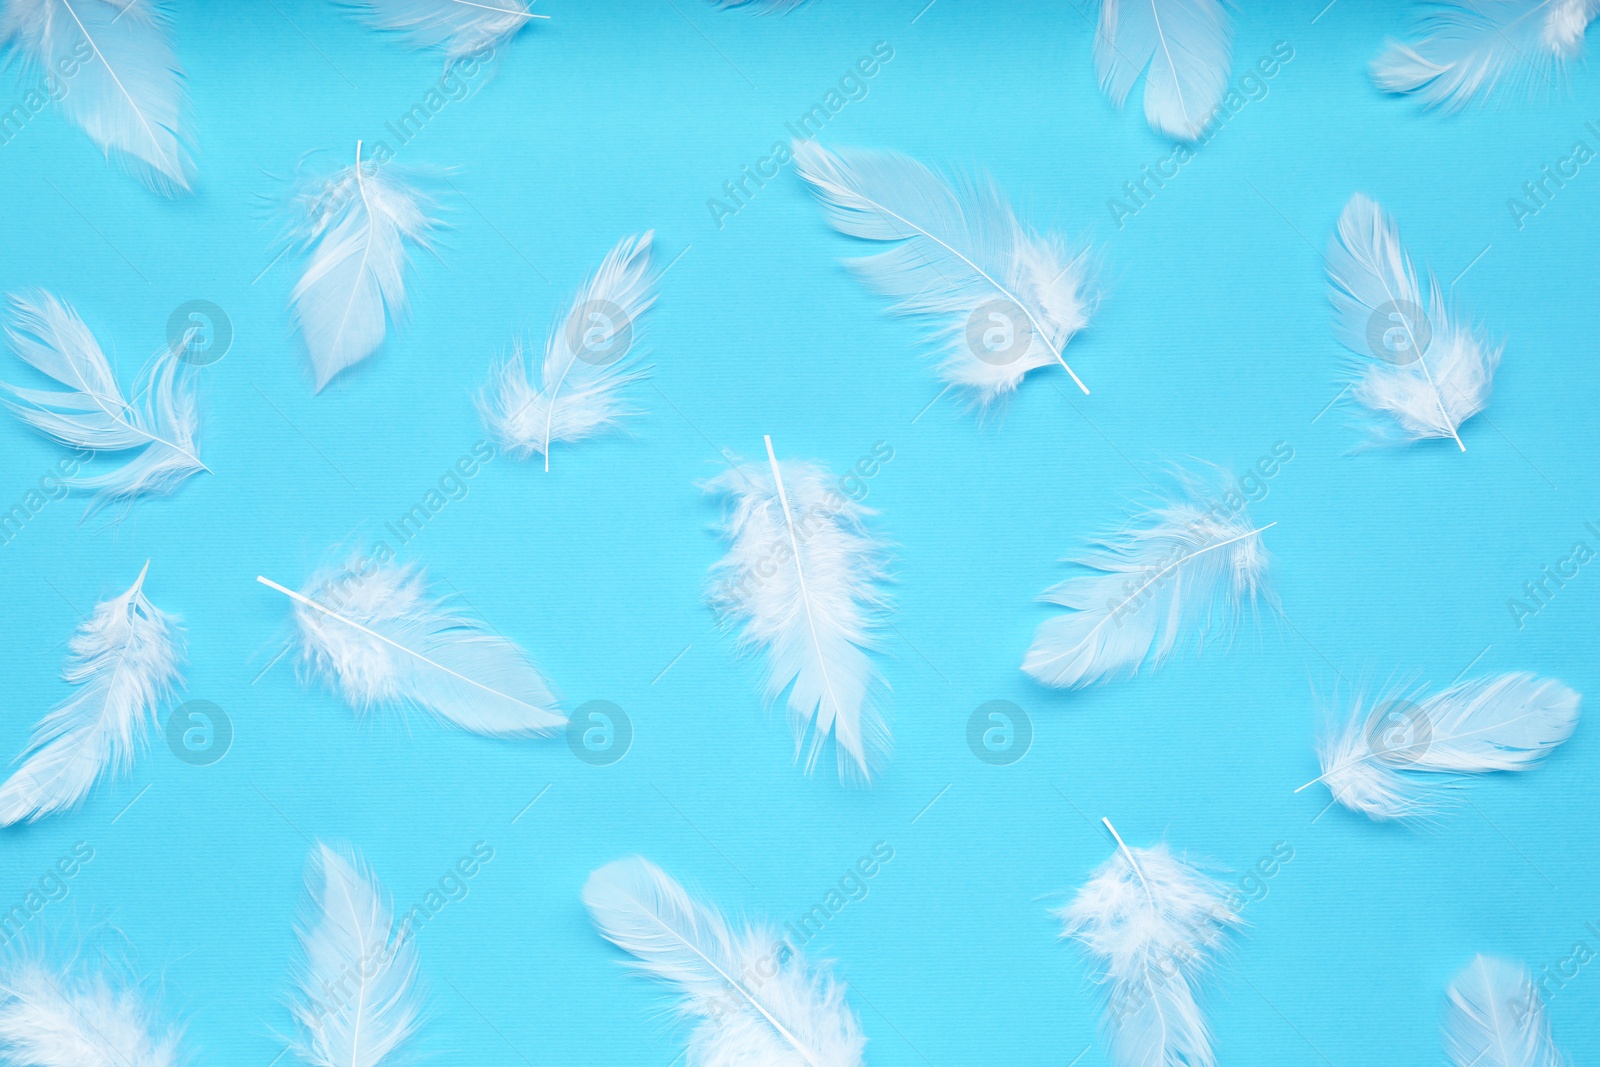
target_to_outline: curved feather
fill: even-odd
[[[80,690],[39,721],[19,769],[0,788],[0,826],[29,821],[77,806],[101,778],[129,774],[158,707],[182,681],[178,667],[180,656],[176,620],[154,607],[142,592],[148,563],[133,586],[122,595],[100,602],[71,639],[62,677]]]
[[[836,742],[840,775],[869,781],[889,752],[889,729],[873,697],[876,675],[868,656],[886,599],[878,584],[884,577],[883,550],[865,530],[864,521],[871,512],[840,493],[838,480],[816,465],[776,461],[768,438],[769,468],[742,464],[708,483],[705,488],[729,501],[723,532],[730,549],[713,570],[711,601],[724,620],[742,627],[741,644],[765,648],[768,656],[767,698],[774,701],[788,688],[788,710],[795,737],[797,761],[808,734],[812,740],[804,767],[811,773],[830,734]]]
[[[63,85],[56,102],[70,121],[84,130],[109,157],[113,156],[150,189],[169,197],[190,190],[195,172],[182,73],[169,42],[167,5],[159,0],[116,2],[112,0],[11,0],[0,11],[0,43],[19,50],[50,83]]]
[[[1564,1067],[1567,1061],[1553,1043],[1545,1013],[1543,1000],[1528,970],[1520,964],[1480,955],[1451,981],[1443,1026],[1446,1049],[1456,1067]]]
[[[1435,811],[1441,783],[1436,777],[1531,769],[1572,735],[1580,718],[1580,695],[1560,682],[1520,672],[1461,681],[1433,696],[1414,700],[1391,692],[1366,709],[1358,698],[1349,718],[1337,728],[1323,730],[1317,745],[1325,783],[1336,801],[1377,821],[1423,815]]]
[[[142,1001],[136,988],[114,988],[105,973],[81,967],[60,973],[34,958],[18,954],[0,973],[0,1056],[17,1067],[178,1067],[183,1060],[179,1050],[180,1030],[158,1026],[153,1013]]]
[[[312,912],[299,933],[304,957],[300,964],[292,1010],[300,1031],[293,1048],[300,1058],[316,1067],[378,1067],[418,1029],[424,998],[417,981],[418,963],[413,943],[394,927],[391,909],[374,876],[358,856],[343,854],[320,842],[313,849],[307,880]]]
[[[1087,553],[1070,561],[1090,570],[1046,590],[1041,599],[1071,610],[1041,623],[1021,668],[1044,685],[1076,689],[1134,675],[1145,661],[1157,667],[1192,629],[1202,644],[1208,637],[1225,635],[1233,628],[1245,600],[1253,604],[1266,590],[1268,559],[1259,535],[1274,524],[1253,528],[1242,498],[1195,476],[1180,474],[1180,492],[1135,516],[1125,528],[1090,542]]]
[[[805,4],[808,0],[715,0],[718,7],[724,9],[739,7],[748,7],[753,13],[764,14],[785,14]]]
[[[1226,11],[1218,0],[1102,0],[1093,55],[1102,90],[1120,110],[1141,73],[1146,77],[1144,103],[1146,118],[1152,129],[1183,141],[1199,140],[1212,121],[1226,91],[1231,59],[1231,29]]]
[[[258,581],[294,599],[302,662],[310,673],[327,681],[357,710],[398,705],[422,708],[464,729],[489,736],[522,736],[550,733],[568,721],[555,709],[557,701],[545,679],[513,643],[428,593],[425,575],[420,567],[351,559],[344,567],[320,571],[301,594],[258,576]]]
[[[611,252],[550,331],[537,385],[531,378],[520,347],[493,370],[490,383],[479,396],[479,408],[488,429],[503,449],[522,459],[536,452],[544,456],[547,472],[552,442],[581,440],[605,432],[630,413],[621,396],[624,387],[645,377],[632,358],[645,311],[655,302],[655,276],[651,266],[652,230],[641,237],[624,238]]]
[[[532,14],[530,5],[522,0],[341,0],[345,5],[354,9],[360,19],[374,28],[398,32],[417,48],[443,48],[449,63],[485,49],[496,49],[508,41],[533,19],[547,17]]]
[[[858,239],[900,243],[885,252],[847,262],[873,289],[899,300],[892,311],[931,317],[937,325],[928,338],[946,354],[939,371],[947,383],[967,390],[981,405],[1015,391],[1028,371],[1058,362],[1086,395],[1088,390],[1064,360],[1063,351],[1073,335],[1088,324],[1094,301],[1086,251],[1070,251],[1058,237],[1037,235],[1020,224],[998,187],[987,181],[954,187],[918,161],[898,153],[857,150],[828,151],[807,140],[792,147],[797,171],[811,186],[831,226]]]
[[[695,1023],[686,1058],[690,1067],[850,1067],[860,1064],[866,1040],[845,998],[845,987],[824,970],[809,968],[801,955],[772,928],[752,925],[736,933],[717,912],[697,902],[655,865],[637,856],[615,861],[593,872],[583,890],[583,901],[601,934],[636,958],[635,969],[675,988],[677,1014]]]

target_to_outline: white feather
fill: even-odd
[[[7,0],[0,10],[0,43],[22,52],[31,68],[62,88],[57,102],[63,113],[101,148],[153,190],[168,197],[190,189],[195,172],[182,73],[169,42],[167,5],[160,0]]]
[[[1149,126],[1158,132],[1185,141],[1197,141],[1211,124],[1226,91],[1231,61],[1231,29],[1226,10],[1218,0],[1102,0],[1093,54],[1102,90],[1119,109],[1123,107],[1141,72],[1145,74],[1144,108]]]
[[[356,163],[327,178],[307,183],[296,198],[301,214],[295,236],[309,256],[305,273],[292,291],[293,313],[309,350],[319,391],[342,370],[371,356],[384,341],[389,319],[399,323],[406,307],[405,272],[409,262],[408,243],[428,247],[430,233],[439,223],[428,214],[434,203],[400,171],[361,160],[358,141]]]
[[[1130,849],[1106,820],[1119,850],[1095,871],[1070,904],[1052,912],[1063,924],[1062,936],[1078,940],[1097,965],[1097,977],[1108,989],[1103,1023],[1113,1061],[1121,1067],[1211,1067],[1214,1061],[1207,1024],[1195,996],[1195,985],[1209,967],[1211,955],[1227,932],[1243,923],[1226,902],[1227,888],[1159,845],[1146,849]]]
[[[655,281],[650,254],[653,232],[620,241],[550,331],[537,383],[532,380],[521,347],[492,370],[490,383],[479,396],[479,408],[488,429],[503,449],[522,459],[536,452],[544,456],[547,471],[551,442],[583,440],[615,427],[629,411],[621,394],[625,386],[646,377],[632,358],[644,313],[655,301]]]
[[[336,687],[349,704],[362,711],[381,706],[414,706],[467,730],[490,736],[522,736],[548,733],[567,723],[546,680],[516,645],[442,600],[429,596],[424,571],[415,565],[363,562],[354,556],[345,566],[317,572],[304,593],[297,593],[261,576],[256,580],[294,600],[302,664],[313,675]]]
[[[1387,92],[1416,94],[1426,107],[1456,112],[1475,100],[1485,102],[1504,86],[1550,84],[1553,75],[1581,53],[1585,31],[1600,9],[1600,0],[1438,0],[1417,23],[1417,39],[1407,44],[1391,40],[1382,54],[1371,63],[1373,82]]]
[[[985,405],[1014,391],[1029,371],[1058,362],[1085,394],[1089,392],[1062,356],[1071,337],[1088,324],[1094,301],[1086,250],[1071,251],[1059,237],[1038,235],[1022,225],[993,181],[967,182],[957,189],[920,162],[898,153],[854,150],[831,152],[808,140],[792,147],[797,171],[811,186],[829,223],[843,234],[867,240],[898,243],[887,251],[847,262],[871,287],[899,300],[892,311],[930,317],[936,325],[929,340],[945,352],[940,376]]]
[[[315,1067],[378,1067],[418,1029],[424,998],[417,981],[418,962],[412,941],[394,926],[390,905],[371,872],[358,856],[343,854],[319,842],[313,849],[307,880],[312,910],[300,933],[304,957],[298,968],[296,996],[291,1006],[300,1033],[292,1048],[301,1059]]]
[[[354,10],[362,21],[375,28],[401,33],[417,48],[444,48],[448,64],[485,49],[499,49],[533,19],[546,17],[532,14],[530,4],[520,0],[342,0]]]
[[[760,14],[785,14],[803,5],[808,0],[715,0],[719,8],[726,9],[737,7],[747,7],[753,12]]]
[[[830,734],[836,742],[840,775],[869,781],[889,752],[889,729],[874,699],[877,677],[868,656],[886,599],[878,584],[884,578],[883,549],[866,531],[863,520],[872,513],[840,492],[838,480],[816,465],[794,462],[779,464],[767,439],[769,466],[741,465],[708,483],[706,488],[730,502],[723,530],[730,551],[714,568],[710,600],[725,622],[742,627],[741,644],[766,649],[768,660],[767,699],[775,701],[787,688],[789,716],[795,737],[797,759],[808,734],[812,737],[805,765],[810,774]]]
[[[66,485],[96,493],[92,509],[114,502],[128,502],[141,494],[169,492],[191,475],[207,469],[198,457],[196,439],[200,422],[191,377],[176,346],[157,354],[141,376],[137,405],[124,397],[110,364],[88,327],[71,307],[43,290],[10,296],[12,316],[7,328],[10,345],[21,359],[64,386],[65,390],[40,390],[4,385],[17,399],[9,405],[24,422],[55,441],[83,451],[131,453],[129,461],[98,476],[62,479]]]
[[[65,973],[48,968],[36,958],[19,954],[0,971],[0,1057],[15,1067],[177,1067],[183,1060],[179,1050],[180,1030],[159,1027],[150,1009],[142,1001],[136,988],[115,987],[104,972],[78,967]]]
[[[1376,203],[1358,192],[1345,207],[1326,260],[1337,338],[1354,356],[1353,396],[1380,419],[1373,432],[1379,441],[1411,441],[1450,437],[1465,452],[1458,430],[1461,424],[1486,408],[1501,350],[1446,305],[1444,291],[1431,276],[1426,302],[1393,222]]]
[[[1446,1049],[1456,1067],[1563,1067],[1568,1062],[1552,1041],[1541,995],[1525,966],[1480,955],[1451,981],[1443,1026]]]
[[[1146,661],[1156,668],[1192,629],[1201,643],[1230,633],[1246,600],[1252,604],[1267,591],[1268,558],[1259,535],[1274,524],[1253,528],[1241,495],[1221,488],[1219,471],[1205,478],[1179,472],[1179,492],[1136,515],[1124,528],[1089,543],[1086,553],[1069,561],[1091,571],[1048,589],[1040,599],[1071,609],[1040,624],[1021,669],[1043,684],[1060,688],[1079,688],[1134,675]]]
[[[1440,776],[1530,770],[1573,734],[1579,719],[1580,695],[1559,682],[1519,672],[1458,682],[1434,696],[1386,694],[1367,708],[1358,697],[1346,722],[1323,729],[1317,745],[1324,783],[1338,802],[1378,821],[1432,813],[1439,797]]]
[[[732,931],[719,913],[698,903],[655,865],[637,856],[613,862],[593,872],[583,890],[583,900],[601,934],[637,959],[633,967],[675,989],[677,1015],[694,1023],[686,1058],[689,1067],[849,1067],[860,1065],[866,1040],[845,997],[846,988],[822,968],[810,968],[796,949],[765,924]]]

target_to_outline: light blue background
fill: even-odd
[[[1096,90],[1089,21],[1066,2],[939,0],[914,21],[925,0],[817,0],[784,20],[715,11],[697,0],[550,0],[472,99],[448,104],[398,156],[402,162],[456,167],[451,231],[410,273],[414,313],[378,356],[316,396],[285,306],[300,259],[272,260],[278,220],[260,203],[312,148],[344,159],[427,92],[442,64],[311,0],[181,1],[173,34],[190,83],[201,162],[197,197],[166,203],[104,163],[84,136],[47,111],[0,151],[7,234],[0,288],[43,286],[74,302],[128,375],[160,344],[171,309],[192,298],[222,305],[238,333],[228,357],[203,372],[205,475],[107,530],[75,501],[51,504],[0,552],[8,696],[0,752],[21,752],[36,719],[62,696],[62,642],[97,599],[123,590],[150,558],[149,596],[189,627],[188,696],[222,705],[237,731],[231,752],[210,768],[179,763],[158,736],[136,773],[69,815],[0,835],[0,906],[9,907],[78,839],[97,855],[34,924],[41,933],[109,919],[124,931],[198,1063],[269,1064],[277,1055],[309,841],[354,842],[405,907],[481,839],[496,856],[416,940],[434,1013],[416,1050],[439,1062],[669,1064],[682,1044],[584,916],[577,894],[590,869],[641,852],[725,909],[785,922],[812,906],[880,839],[896,855],[809,949],[838,963],[880,1065],[1105,1063],[1097,994],[1046,912],[1110,854],[1103,814],[1136,846],[1158,841],[1240,872],[1285,841],[1295,850],[1210,986],[1209,1011],[1221,1063],[1437,1064],[1444,985],[1479,950],[1553,966],[1600,920],[1591,724],[1538,772],[1477,782],[1466,805],[1428,829],[1381,828],[1294,787],[1315,776],[1313,691],[1411,673],[1441,686],[1466,669],[1535,671],[1597,693],[1594,564],[1519,630],[1505,603],[1600,521],[1596,445],[1600,164],[1592,164],[1519,232],[1505,202],[1600,120],[1600,75],[1576,69],[1569,88],[1448,119],[1376,93],[1363,71],[1385,35],[1404,31],[1404,5],[1358,0],[1254,5],[1237,22],[1235,75],[1284,39],[1296,58],[1121,230],[1105,201],[1170,147]],[[613,767],[583,765],[557,740],[499,744],[397,716],[364,721],[281,663],[252,684],[287,635],[288,603],[253,577],[300,586],[335,543],[378,536],[482,436],[470,396],[519,330],[537,334],[616,239],[653,227],[669,271],[649,327],[655,372],[631,435],[556,451],[552,471],[497,458],[407,548],[545,668],[568,701],[613,700],[633,718],[634,749]],[[826,128],[824,143],[898,148],[939,166],[988,168],[1031,223],[1096,243],[1107,291],[1100,313],[1069,351],[1092,396],[1047,369],[986,424],[938,395],[908,322],[892,319],[837,263],[850,252],[788,171],[718,230],[705,204],[882,39],[895,57]],[[867,496],[895,549],[898,606],[881,663],[891,689],[897,754],[884,780],[865,793],[793,769],[783,716],[760,708],[760,661],[739,659],[701,601],[717,512],[695,489],[731,453],[758,457],[767,432],[783,455],[846,468],[882,440],[895,450]],[[1165,462],[1195,455],[1240,470],[1283,441],[1296,453],[1251,513],[1265,523],[1284,617],[1132,683],[1072,694],[1040,690],[1016,669],[1066,555]],[[1457,281],[1454,294],[1508,344],[1491,409],[1451,443],[1347,456],[1358,436],[1328,404],[1340,388],[1320,256],[1343,203],[1360,189],[1391,210],[1418,261]],[[1011,768],[980,764],[964,742],[968,715],[990,699],[1014,700],[1033,718],[1033,750]],[[1579,1062],[1600,1060],[1600,967],[1587,967],[1548,1008],[1558,1041]],[[62,452],[0,419],[0,502],[9,508]],[[26,86],[14,69],[0,79],[7,106]]]

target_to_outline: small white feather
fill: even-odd
[[[500,48],[533,19],[547,17],[533,14],[530,5],[522,0],[343,0],[345,5],[354,9],[360,19],[374,28],[398,32],[418,48],[442,48],[446,53],[447,63],[458,61],[472,54]]]
[[[808,0],[715,0],[719,8],[726,9],[738,7],[746,7],[755,13],[766,15],[771,14],[785,14],[805,4]]]
[[[1451,981],[1443,1026],[1444,1043],[1455,1067],[1565,1067],[1567,1060],[1556,1047],[1551,1036],[1542,998],[1528,970],[1520,964],[1480,955]]]
[[[184,1060],[179,1051],[180,1030],[160,1026],[139,995],[138,988],[114,986],[106,973],[79,965],[66,972],[55,971],[33,956],[19,955],[0,970],[0,1056],[14,1067],[176,1067]]]
[[[1168,136],[1191,142],[1199,139],[1213,121],[1226,90],[1231,61],[1231,26],[1224,6],[1217,0],[1102,0],[1093,53],[1102,90],[1119,109],[1123,107],[1141,73],[1145,74],[1144,109],[1150,128]]]

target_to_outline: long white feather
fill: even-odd
[[[79,688],[75,695],[49,712],[38,724],[19,768],[0,788],[0,826],[68,810],[81,802],[100,779],[129,774],[146,738],[157,708],[181,684],[179,634],[175,620],[152,605],[142,591],[148,564],[132,587],[122,595],[100,602],[71,639],[62,678]]]
[[[530,4],[521,0],[341,0],[354,10],[360,19],[371,27],[401,33],[417,48],[443,48],[448,64],[485,49],[499,49],[534,18],[547,18],[532,13]]]
[[[405,272],[409,262],[408,243],[426,247],[438,221],[429,215],[434,203],[399,170],[361,159],[361,142],[357,143],[355,164],[328,177],[307,183],[295,200],[301,213],[294,235],[309,256],[306,270],[292,292],[293,312],[310,354],[319,391],[342,370],[371,356],[385,339],[388,320],[401,321],[406,305]]]
[[[1039,682],[1057,688],[1079,688],[1134,675],[1145,662],[1157,667],[1192,630],[1200,642],[1230,633],[1245,603],[1267,594],[1268,557],[1259,536],[1276,523],[1253,527],[1242,497],[1220,486],[1220,471],[1201,477],[1178,472],[1179,491],[1144,510],[1121,529],[1090,542],[1084,554],[1069,561],[1090,570],[1048,589],[1040,599],[1071,609],[1041,624],[1021,668]]]
[[[1409,43],[1389,41],[1384,52],[1371,63],[1371,75],[1376,85],[1387,92],[1415,94],[1426,107],[1456,112],[1475,100],[1484,103],[1502,88],[1550,84],[1554,75],[1581,54],[1585,31],[1600,9],[1600,0],[1437,0],[1417,22],[1415,39]]]
[[[1572,735],[1580,718],[1580,695],[1559,682],[1524,673],[1513,673],[1462,681],[1432,696],[1385,694],[1367,708],[1358,697],[1346,722],[1323,729],[1316,745],[1323,773],[1320,779],[1338,802],[1377,821],[1423,815],[1436,811],[1441,787],[1458,775],[1531,769]]]
[[[808,0],[715,0],[718,7],[724,9],[739,7],[747,7],[753,12],[759,14],[785,14],[805,4]]]
[[[83,451],[131,453],[128,461],[97,476],[65,478],[63,484],[95,493],[92,509],[114,502],[128,502],[141,494],[169,492],[189,476],[207,469],[199,459],[196,441],[200,421],[191,376],[176,345],[157,354],[141,376],[137,404],[124,397],[111,366],[95,338],[75,310],[45,291],[10,295],[12,316],[6,328],[10,345],[21,359],[64,386],[65,390],[40,390],[4,385],[17,400],[8,404],[24,422],[55,441]]]
[[[849,149],[830,152],[808,140],[792,147],[797,171],[811,186],[829,223],[842,233],[865,240],[899,243],[882,253],[847,262],[871,288],[899,300],[895,313],[929,316],[936,324],[928,340],[944,352],[940,376],[985,405],[1016,390],[1028,371],[1058,362],[1086,395],[1089,391],[1063,358],[1066,345],[1088,322],[1095,300],[1087,251],[1071,249],[1054,235],[1038,235],[1022,225],[993,181],[964,182],[959,189],[919,162],[899,153]]]
[[[601,934],[637,959],[633,967],[675,989],[677,1015],[695,1023],[687,1051],[688,1067],[853,1067],[860,1064],[866,1040],[847,1001],[845,987],[823,969],[809,967],[796,948],[765,923],[734,931],[719,913],[695,901],[682,887],[649,861],[631,856],[594,871],[583,889],[583,901]]]
[[[394,926],[390,904],[373,875],[359,856],[341,853],[320,842],[313,848],[307,880],[311,901],[310,917],[299,932],[304,956],[298,968],[296,994],[291,1007],[300,1032],[292,1048],[301,1059],[315,1067],[378,1067],[413,1035],[420,1023],[424,997],[418,982],[418,963],[413,942]]]
[[[1094,872],[1070,904],[1052,912],[1063,924],[1062,937],[1078,940],[1097,965],[1096,978],[1108,988],[1103,1024],[1113,1061],[1121,1067],[1211,1067],[1214,1061],[1208,1027],[1195,995],[1195,985],[1209,967],[1213,953],[1228,931],[1243,925],[1239,915],[1226,903],[1227,888],[1169,851],[1163,843],[1148,849],[1129,849],[1107,819],[1103,821],[1117,841],[1118,851]]]
[[[630,412],[622,396],[624,387],[646,376],[631,357],[643,325],[643,314],[655,301],[655,275],[651,266],[652,230],[641,237],[624,238],[611,252],[550,331],[537,383],[531,378],[520,344],[511,357],[493,368],[489,384],[479,396],[478,406],[486,425],[501,448],[520,458],[541,453],[548,472],[551,443],[587,439],[615,427]]]
[[[1567,1061],[1552,1040],[1541,994],[1525,966],[1480,954],[1450,982],[1443,1029],[1445,1047],[1456,1067],[1565,1067]]]
[[[8,0],[0,10],[0,44],[18,50],[49,85],[61,85],[57,103],[67,118],[151,189],[167,197],[190,190],[195,172],[182,72],[169,42],[167,5],[160,0]]]
[[[464,729],[489,736],[523,736],[549,733],[567,723],[547,682],[517,646],[482,623],[429,594],[425,574],[419,566],[394,563],[365,564],[354,556],[345,566],[319,571],[302,594],[259,576],[257,581],[293,599],[303,667],[338,690],[357,711],[382,706],[412,706],[426,710]]]
[[[830,734],[835,739],[840,776],[869,781],[889,752],[890,732],[874,697],[877,678],[868,655],[887,600],[878,583],[884,578],[884,550],[866,531],[864,521],[872,513],[839,491],[838,481],[819,466],[795,462],[779,463],[767,438],[768,466],[740,465],[706,484],[707,489],[730,502],[723,530],[730,550],[712,571],[711,602],[725,622],[742,627],[741,644],[766,649],[768,661],[767,698],[774,701],[786,690],[797,759],[809,733],[812,743],[804,767],[811,773]]]
[[[1185,141],[1198,141],[1211,123],[1226,91],[1231,61],[1231,27],[1226,10],[1218,0],[1102,0],[1093,56],[1103,92],[1121,109],[1142,72],[1145,76],[1144,110],[1150,127],[1158,132]]]
[[[1449,437],[1465,452],[1459,433],[1460,425],[1486,408],[1502,349],[1446,305],[1445,292],[1431,275],[1426,302],[1393,221],[1374,201],[1357,192],[1345,207],[1326,258],[1336,337],[1355,357],[1351,389],[1355,399],[1379,418],[1373,432],[1378,441],[1405,442]]]
[[[65,972],[50,968],[34,955],[18,954],[0,972],[0,1057],[14,1067],[177,1067],[183,1060],[179,1048],[181,1030],[160,1026],[136,987],[126,988],[112,982],[105,971],[78,965]]]

